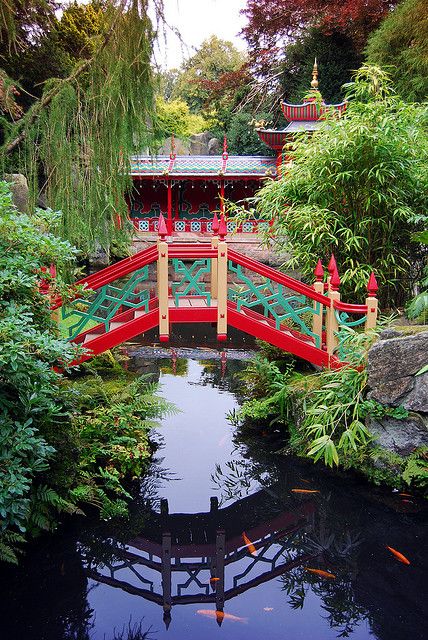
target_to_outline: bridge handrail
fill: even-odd
[[[277,283],[282,285],[315,301],[319,302],[326,307],[331,307],[331,300],[322,294],[317,292],[310,286],[285,274],[279,272],[274,269],[236,251],[229,249],[228,254],[228,259],[263,276],[264,276]]]
[[[334,300],[333,305],[334,309],[338,311],[342,311],[349,314],[363,314],[361,315],[367,314],[368,310],[368,305],[354,304],[346,303],[339,300]]]
[[[118,262],[103,269],[76,282],[74,286],[84,286],[88,289],[92,290],[96,290],[145,266],[157,261],[158,257],[158,251],[156,246],[148,248]],[[59,297],[51,305],[51,309],[54,310],[62,306],[63,302]],[[74,299],[78,298],[81,294],[77,293]]]

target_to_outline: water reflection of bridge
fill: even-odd
[[[218,624],[222,622],[225,602],[261,584],[292,570],[314,558],[314,554],[302,553],[294,541],[312,527],[315,506],[312,500],[289,495],[281,511],[278,507],[277,495],[273,487],[262,490],[225,508],[219,508],[216,498],[211,498],[210,512],[190,514],[168,514],[168,502],[162,501],[161,513],[151,512],[142,532],[122,548],[115,548],[111,559],[103,559],[102,564],[94,558],[86,557],[87,575],[96,581],[142,597],[163,607],[166,628],[171,623],[171,609],[176,604],[214,604]],[[257,553],[250,552],[242,537],[244,530],[254,545]]]

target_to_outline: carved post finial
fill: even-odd
[[[319,85],[318,80],[318,70],[317,61],[315,57],[315,59],[312,74],[312,78],[311,85],[312,89],[317,90]]]
[[[367,286],[367,289],[369,296],[376,297],[376,294],[378,290],[378,285],[374,272],[371,272]]]
[[[330,282],[331,289],[334,291],[338,291],[340,284],[340,279],[338,271],[336,267],[331,277]]]
[[[173,132],[171,135],[171,139],[170,156],[170,160],[171,160],[175,159],[176,155],[175,150],[175,136]]]
[[[164,217],[162,213],[160,213],[159,217],[158,230],[158,234],[161,240],[164,241],[168,233],[168,232]]]
[[[316,267],[314,271],[314,274],[317,282],[322,282],[324,278],[324,269],[320,259],[319,259],[317,263]]]
[[[222,212],[220,219],[218,234],[221,240],[224,240],[227,233],[227,227],[224,215]]]
[[[219,222],[217,214],[217,212],[214,212],[213,220],[212,223],[212,227],[213,235],[218,235],[219,227]]]
[[[337,271],[337,266],[334,254],[332,252],[330,260],[328,264],[328,270],[331,277],[336,269]]]

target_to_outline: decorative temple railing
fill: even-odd
[[[176,220],[172,220],[172,231],[176,233],[194,233],[213,234],[213,217],[195,217],[190,219],[181,218]],[[239,224],[231,220],[227,221],[227,232],[230,234],[234,233],[253,234],[264,232],[269,229],[269,222],[263,220],[249,219]],[[157,234],[159,226],[159,217],[143,216],[145,217],[135,217],[131,219],[135,229],[140,232]]]
[[[175,323],[210,323],[216,325],[218,341],[226,341],[228,328],[232,326],[319,366],[336,367],[346,363],[346,341],[342,340],[341,328],[364,326],[365,331],[375,327],[377,317],[376,280],[372,273],[368,285],[368,294],[364,305],[344,303],[340,298],[340,279],[334,256],[329,262],[327,280],[320,260],[316,267],[314,285],[306,284],[229,248],[225,239],[227,228],[223,215],[220,222],[214,218],[212,242],[184,243],[167,241],[167,227],[161,214],[159,221],[158,244],[78,282],[80,292],[72,302],[52,304],[54,309],[60,307],[59,319],[63,335],[91,350],[81,357],[82,361],[151,329],[158,328],[161,343],[169,340],[171,326]]]

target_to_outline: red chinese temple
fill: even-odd
[[[289,124],[282,130],[258,128],[257,132],[262,141],[276,152],[276,156],[237,156],[228,154],[226,139],[222,155],[176,155],[173,147],[169,156],[135,156],[131,158],[131,171],[134,187],[130,204],[130,214],[136,230],[143,233],[153,233],[157,231],[159,213],[163,214],[166,220],[169,234],[192,232],[196,234],[212,233],[212,220],[215,211],[224,211],[224,199],[234,202],[242,201],[254,195],[265,178],[276,178],[279,174],[279,168],[286,159],[283,146],[291,141],[298,130],[313,131],[318,127],[326,112],[333,109],[341,113],[346,109],[346,102],[335,105],[326,105],[318,91],[318,69],[315,61],[310,97],[299,105],[281,104],[283,113]],[[270,221],[250,219],[238,226],[232,221],[227,222],[228,233],[253,234],[268,227]]]
[[[257,128],[256,130],[261,140],[277,153],[277,166],[280,167],[283,162],[287,160],[287,155],[284,150],[287,144],[293,141],[296,133],[301,131],[312,132],[319,128],[327,112],[336,111],[339,115],[346,110],[347,102],[329,105],[324,102],[318,88],[318,69],[316,59],[315,61],[312,74],[311,91],[309,95],[302,104],[297,105],[281,102],[281,108],[283,114],[289,125],[282,129],[273,129]]]

